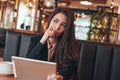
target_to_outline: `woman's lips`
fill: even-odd
[[[58,32],[56,31],[54,31],[54,35],[56,36]]]

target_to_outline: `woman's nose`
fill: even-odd
[[[55,30],[59,30],[60,29],[60,25],[56,25],[54,28]]]

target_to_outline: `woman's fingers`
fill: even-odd
[[[56,75],[57,80],[63,80],[63,76],[61,75]]]
[[[48,75],[48,76],[47,80],[63,80],[63,76],[57,73],[58,74],[52,74]]]
[[[48,31],[49,37],[55,37],[55,32],[53,28],[51,27],[47,29],[49,30]]]
[[[56,75],[57,74],[49,74],[47,78],[47,80],[57,80]]]

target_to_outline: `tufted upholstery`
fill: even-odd
[[[4,51],[3,58],[4,61],[11,61],[11,56],[16,56],[25,57],[28,51],[29,46],[31,41],[31,39],[34,35],[35,36],[37,35],[30,34],[16,33],[18,32],[7,31],[6,34],[6,38]]]
[[[120,66],[120,45],[111,44],[103,43],[90,42],[84,41],[80,41],[79,39],[78,43],[79,41],[80,49],[80,59],[78,69],[78,76],[79,80],[120,80],[120,68],[119,70]]]
[[[19,51],[20,39],[20,34],[8,31],[6,33],[6,38],[4,51],[3,58],[4,61],[11,61],[11,57],[12,55],[17,56]]]
[[[0,29],[0,57],[2,57],[4,52],[5,42],[6,30],[2,29]]]
[[[5,42],[6,30],[2,29],[0,29],[0,48],[4,48],[5,44]]]
[[[18,56],[22,57],[26,57],[26,55],[28,52],[29,47],[31,42],[31,38],[36,35],[23,34],[21,34],[21,39],[19,51],[19,55]]]

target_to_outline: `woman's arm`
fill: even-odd
[[[44,45],[39,42],[38,42],[36,46],[34,46],[34,48],[30,51],[32,52],[29,52],[26,56],[27,58],[36,59],[36,57],[38,57],[40,52],[41,52],[42,49]],[[32,47],[32,46],[31,45],[31,47]]]
[[[31,42],[30,42],[29,49],[28,49],[28,52],[26,56],[27,58],[38,59],[38,57],[41,57],[39,55],[41,55],[41,56],[44,55],[44,54],[41,53],[44,52],[44,50],[45,48],[44,47],[46,46],[46,44],[43,45],[43,44],[40,43],[40,41],[43,35],[37,36],[31,38]],[[45,54],[46,55],[46,54]]]

